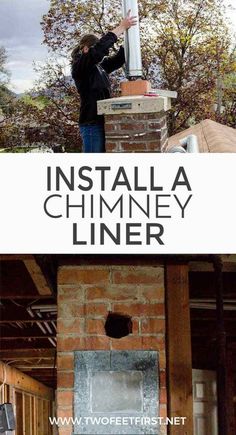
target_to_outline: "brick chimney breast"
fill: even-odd
[[[171,102],[170,98],[161,96],[141,96],[131,96],[108,99],[98,102],[98,114],[105,116],[106,152],[161,152],[166,146],[168,138],[167,123],[167,116],[166,112],[171,109]]]
[[[62,418],[76,416],[76,405],[84,403],[85,395],[79,393],[79,374],[76,370],[76,360],[79,360],[78,353],[84,352],[84,356],[88,352],[88,361],[92,361],[90,355],[94,354],[94,361],[98,361],[101,352],[113,355],[117,352],[124,353],[130,358],[129,354],[148,352],[148,359],[154,351],[158,359],[158,370],[156,369],[158,404],[156,416],[167,417],[166,364],[166,344],[165,340],[166,330],[165,307],[165,272],[163,264],[155,265],[138,264],[130,265],[126,260],[122,262],[112,259],[110,264],[88,264],[80,259],[81,264],[61,266],[58,271],[58,308],[57,331],[57,373],[58,377],[57,392],[57,415]],[[115,338],[114,334],[107,335],[106,324],[108,316],[115,315],[120,318],[125,318],[132,322],[132,328],[120,338]],[[59,435],[68,435],[79,433],[72,427],[59,427]],[[166,435],[166,426],[162,425],[159,431],[160,435]],[[125,372],[128,367],[120,365],[119,371]]]

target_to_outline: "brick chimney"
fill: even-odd
[[[139,256],[101,257],[81,257],[74,262],[62,265],[58,271],[58,333],[57,364],[58,376],[57,403],[58,417],[92,417],[102,415],[107,417],[114,414],[119,417],[126,416],[167,417],[166,346],[166,307],[165,268],[163,263]],[[167,121],[167,113],[171,108],[171,92],[151,93],[151,84],[141,79],[142,73],[139,28],[135,26],[127,32],[125,42],[127,80],[121,85],[122,97],[98,101],[98,114],[105,116],[106,152],[160,152],[165,149],[168,140]],[[101,427],[96,429],[85,425],[81,428],[77,425],[59,428],[59,435],[81,434],[101,433],[105,434],[136,433],[149,433],[153,432],[166,435],[168,427],[164,424],[156,428],[151,427]],[[138,7],[137,0],[122,0],[124,17],[130,8],[138,16]]]
[[[95,386],[110,383],[126,385],[128,392],[129,376],[133,376],[132,388],[135,398],[131,407],[136,415],[167,417],[166,348],[166,319],[164,265],[158,262],[152,263],[139,257],[119,258],[107,258],[101,257],[95,260],[92,255],[90,258],[80,257],[79,263],[60,266],[58,273],[58,341],[57,356],[58,384],[57,395],[58,417],[91,417],[96,415],[96,405],[107,416],[112,415],[111,410],[118,416],[127,415],[120,410],[125,402],[125,397],[119,397],[120,390],[112,395],[109,401],[104,400],[110,394]],[[171,107],[170,96],[153,96],[131,95],[98,102],[98,112],[105,115],[106,148],[108,152],[160,152],[165,148],[167,141],[167,112]],[[80,427],[59,427],[59,435],[80,434]],[[160,435],[166,435],[168,429],[162,424],[157,430]],[[93,428],[85,426],[82,433],[96,433]],[[139,428],[139,433],[147,433],[147,428]],[[123,433],[131,433],[131,428],[126,429],[122,427]],[[119,427],[111,431],[106,433],[119,433]],[[117,337],[121,330],[126,331],[123,336]],[[114,337],[108,333],[114,327]],[[116,325],[117,317],[121,320],[121,324]],[[111,322],[107,328],[108,317]],[[138,80],[133,88],[138,87]]]
[[[148,390],[144,395],[143,408],[140,415],[153,413],[157,416],[166,417],[167,413],[165,326],[165,298],[164,265],[149,265],[148,261],[134,260],[130,256],[129,260],[116,259],[92,261],[80,259],[80,265],[69,264],[60,267],[58,274],[58,341],[57,356],[58,386],[57,393],[58,417],[69,417],[82,415],[91,416],[91,403],[87,403],[95,393],[88,392],[86,385],[92,380],[87,379],[87,373],[98,373],[98,367],[102,368],[101,377],[106,373],[110,374],[111,368],[107,368],[105,361],[113,359],[117,377],[122,376],[122,380],[127,369],[127,377],[134,373],[134,382],[137,375],[137,370],[143,370],[142,377],[143,381],[142,391]],[[107,316],[115,313],[129,319],[129,330],[124,337],[116,338],[108,335],[106,324]],[[64,426],[59,429],[59,435],[80,434],[79,429]],[[161,426],[161,435],[166,435],[166,426]],[[148,365],[153,357],[153,363],[151,371]],[[88,426],[83,433],[91,433]],[[83,364],[92,366],[83,369]],[[108,330],[112,330],[112,321]],[[124,415],[132,415],[130,411]],[[147,359],[146,368],[144,362]],[[156,367],[154,363],[156,358]]]
[[[124,96],[101,101],[98,102],[98,113],[105,116],[105,125],[106,147],[106,152],[160,152],[165,149],[168,140],[167,119],[167,112],[171,107],[171,101],[169,97],[163,96],[151,96],[135,95],[133,96]],[[140,86],[143,84],[141,80],[136,82],[136,84],[140,82]],[[139,92],[137,88],[135,92]]]

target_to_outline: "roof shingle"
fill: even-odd
[[[167,149],[169,149],[176,145],[180,145],[179,140],[191,134],[195,134],[198,139],[199,148],[201,153],[236,153],[236,130],[230,127],[223,125],[211,120],[207,119],[197,124],[182,132],[170,137],[168,141],[168,145]]]

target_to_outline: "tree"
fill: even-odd
[[[236,73],[229,70],[228,72],[227,70],[222,74],[221,70],[218,75],[216,94],[217,98],[216,117],[217,120],[232,127],[236,128]],[[236,64],[236,47],[233,48],[231,55],[231,64]]]
[[[6,120],[7,117],[11,116],[14,97],[11,91],[7,87],[9,80],[9,73],[6,67],[7,56],[6,51],[4,47],[0,47],[0,129],[1,127],[0,134],[0,146],[7,141],[7,136],[6,132],[3,128],[3,124]],[[5,123],[4,125],[5,128]]]
[[[8,90],[7,85],[9,81],[9,73],[6,67],[7,56],[6,51],[4,47],[0,47],[0,109],[2,113],[7,111],[8,107],[9,100],[11,99],[12,95],[12,93]]]
[[[215,119],[228,125],[235,126],[235,88],[236,58],[222,0],[139,0],[140,21],[144,77],[151,81],[153,88],[176,90],[178,94],[177,100],[172,102],[173,107],[169,117],[169,131],[170,135],[206,118]],[[33,93],[29,96],[6,103],[7,77],[5,68],[6,54],[5,49],[0,49],[0,78],[6,80],[3,84],[4,95],[1,94],[1,80],[0,84],[0,105],[8,108],[9,114],[5,112],[4,125],[0,124],[1,128],[0,145],[6,146],[47,144],[52,147],[63,147],[68,151],[81,149],[81,142],[78,126],[78,119],[80,101],[79,96],[70,77],[70,54],[83,33],[92,32],[100,35],[108,30],[114,28],[121,18],[121,0],[91,0],[87,3],[83,0],[51,0],[48,14],[43,17],[42,26],[44,33],[44,42],[54,54],[40,71],[40,78]],[[112,85],[113,95],[117,95],[119,88],[118,83],[124,76],[124,71],[112,75]],[[9,93],[7,98],[13,97]],[[214,110],[218,106],[218,112]],[[219,109],[222,105],[224,110]]]
[[[6,51],[4,47],[0,47],[0,85],[5,84],[7,83],[9,78],[9,74],[6,68],[6,66],[7,56]]]
[[[191,122],[198,122],[208,117],[215,118],[214,109],[216,85],[218,78],[230,72],[236,71],[236,65],[231,56],[231,40],[222,5],[222,1],[214,0],[197,0],[184,2],[180,0],[172,0],[167,2],[167,7],[159,19],[160,23],[156,35],[156,46],[157,64],[160,69],[161,84],[178,92],[178,98],[171,113],[170,122],[171,131],[175,132],[189,126]]]
[[[79,135],[78,122],[78,113],[79,99],[76,90],[63,71],[63,66],[59,63],[52,63],[44,65],[43,69],[39,68],[38,71],[41,71],[41,75],[33,90],[30,94],[26,94],[16,100],[12,108],[10,118],[4,121],[0,143],[1,146],[10,148],[19,147],[23,147],[26,149],[46,145],[54,149],[55,152],[64,149],[67,151],[78,151],[81,147],[81,140]]]
[[[197,122],[208,117],[215,118],[215,114],[213,109],[216,98],[216,84],[219,76],[236,72],[236,66],[231,55],[231,40],[222,0],[160,0],[156,2],[149,0],[139,0],[142,42],[142,53],[145,77],[151,80],[153,87],[169,88],[178,92],[178,98],[174,105],[170,118],[170,134],[190,126],[190,122]],[[116,0],[93,0],[89,2],[64,0],[51,0],[51,5],[48,14],[44,16],[42,24],[44,32],[44,41],[54,52],[63,56],[69,56],[69,52],[78,41],[82,33],[93,32],[101,34],[115,26],[121,17],[121,2]]]

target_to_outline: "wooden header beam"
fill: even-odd
[[[0,381],[1,385],[5,380],[5,383],[9,385],[20,390],[31,393],[44,398],[48,400],[53,401],[53,390],[47,387],[41,383],[33,379],[27,375],[21,372],[14,368],[7,365],[0,361]]]

